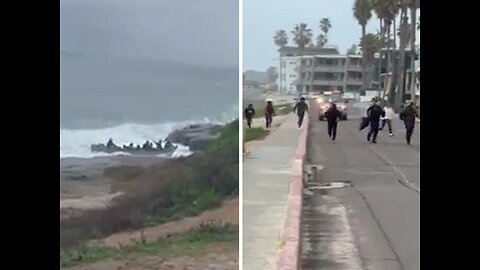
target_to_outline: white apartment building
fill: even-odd
[[[282,66],[278,68],[279,74],[277,81],[277,85],[282,93],[292,94],[301,93],[330,91],[335,90],[352,92],[359,91],[362,85],[361,56],[355,55],[346,56],[337,54],[333,55],[316,55],[294,56],[288,56],[282,57]],[[299,64],[302,60],[302,65]]]
[[[322,47],[309,47],[302,49],[295,47],[283,47],[278,50],[280,59],[278,69],[279,75],[277,80],[277,84],[280,92],[288,94],[294,94],[312,92],[317,92],[337,90],[342,91],[358,91],[362,85],[361,56],[357,55],[340,55],[336,46],[326,45]]]
[[[288,57],[282,57],[281,65],[283,66],[277,68],[279,75],[276,82],[279,89],[281,93],[288,94],[293,94],[297,93],[297,88],[295,83],[297,79],[298,75],[297,69],[299,65],[299,57],[295,56],[290,56]]]

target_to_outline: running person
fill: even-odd
[[[394,112],[392,108],[387,104],[384,109],[385,113],[385,115],[383,119],[382,120],[382,125],[380,129],[382,131],[386,124],[387,126],[388,124],[389,134],[391,138],[394,134],[393,135],[392,125],[392,121],[394,114]]]
[[[403,109],[403,110],[400,114],[400,119],[404,122],[406,130],[406,140],[407,144],[411,144],[411,136],[412,136],[415,125],[416,117],[419,115],[413,107],[413,103],[411,103]]]
[[[247,124],[248,128],[251,128],[252,120],[253,116],[255,115],[255,111],[253,107],[253,104],[249,104],[247,108],[246,108],[244,112],[246,120],[247,120]]]
[[[308,110],[308,106],[305,101],[305,98],[301,96],[300,101],[295,106],[293,110],[294,114],[296,111],[298,118],[298,127],[300,128],[303,122],[303,119],[305,115],[305,112],[309,111]]]
[[[332,103],[328,110],[325,112],[325,116],[327,121],[328,129],[328,134],[332,141],[335,141],[337,132],[337,127],[338,121],[337,121],[340,117],[341,116],[341,112],[337,109],[336,104]]]
[[[376,143],[376,139],[378,134],[380,122],[380,118],[385,116],[385,111],[378,105],[376,99],[372,100],[372,105],[368,108],[367,113],[369,121],[370,129],[369,133],[368,131],[367,139],[369,142]]]
[[[267,106],[266,104],[265,112],[266,128],[269,128],[271,125],[273,121],[273,116],[275,112],[274,109],[272,101],[267,101]]]

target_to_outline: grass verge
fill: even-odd
[[[82,246],[78,248],[60,252],[60,268],[83,263],[88,263],[110,259],[119,259],[130,258],[145,255],[158,255],[162,256],[177,255],[193,255],[205,254],[214,245],[220,243],[229,243],[233,244],[238,243],[238,226],[228,224],[224,224],[220,226],[207,224],[203,224],[198,231],[191,232],[188,234],[177,236],[153,242],[144,243],[140,242],[136,242],[132,245],[118,248],[99,246]]]
[[[269,131],[264,129],[261,127],[256,127],[252,128],[249,128],[245,129],[244,141],[247,142],[249,141],[262,139],[266,137],[269,133]]]
[[[283,115],[287,114],[292,113],[294,105],[292,104],[276,104],[278,105],[274,105],[275,115]],[[264,101],[256,101],[252,103],[256,111],[255,118],[263,118],[265,113],[264,111],[266,104]],[[245,104],[246,107],[249,104]]]

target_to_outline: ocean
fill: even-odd
[[[146,140],[158,140],[164,138],[175,129],[194,123],[226,123],[238,117],[238,68],[221,68],[201,67],[178,63],[144,59],[132,59],[101,55],[88,55],[61,51],[60,114],[60,157],[94,157],[100,154],[90,152],[90,144],[105,143],[110,137],[119,145],[131,143],[141,144]],[[188,147],[180,146],[176,155],[185,155],[190,153]]]

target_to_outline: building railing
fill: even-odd
[[[341,73],[345,72],[345,66],[341,65],[318,65],[313,67],[314,72],[330,72]],[[361,66],[354,65],[350,65],[348,66],[347,67],[347,72],[361,72],[362,70]],[[295,67],[293,70],[297,72],[301,70],[304,72],[310,72],[312,71],[312,67],[304,65],[300,70],[300,66]]]
[[[343,86],[344,84],[349,85],[361,86],[362,85],[362,81],[361,79],[357,79],[347,78],[344,82],[343,78],[341,79],[314,79],[312,83],[314,84],[312,85],[329,86]],[[308,79],[298,79],[293,81],[294,84],[306,85],[310,85],[311,81]]]

